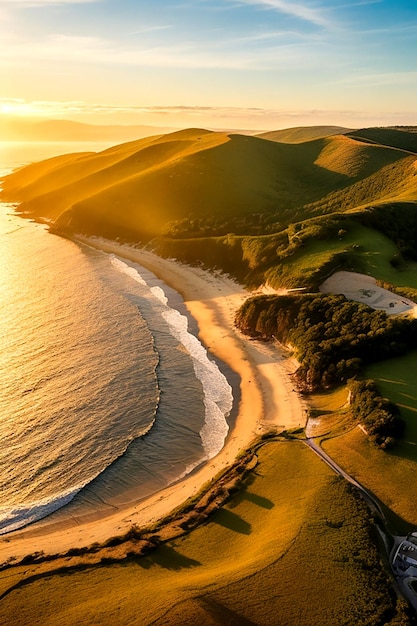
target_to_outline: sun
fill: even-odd
[[[0,98],[0,115],[17,116],[25,116],[34,115],[35,111],[33,107],[30,104],[23,101],[16,101],[8,100],[4,99],[2,102]]]

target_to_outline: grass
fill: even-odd
[[[407,132],[407,128],[368,128],[349,132],[349,136],[364,140],[409,151],[416,153],[417,151],[417,134],[414,132]]]
[[[312,394],[308,396],[308,403],[310,419],[309,424],[309,437],[320,437],[327,436],[330,432],[332,437],[351,429],[352,427],[352,422],[348,405],[348,391],[346,385],[335,390],[319,393]]]
[[[371,378],[375,380],[381,393],[400,406],[402,416],[406,422],[406,432],[403,440],[398,441],[394,449],[389,452],[379,450],[371,443],[365,434],[350,421],[342,402],[341,391],[312,396],[312,408],[322,415],[317,419],[317,424],[312,431],[313,436],[326,437],[322,444],[326,452],[350,474],[376,495],[396,515],[404,520],[404,525],[397,519],[393,522],[399,532],[407,532],[417,525],[417,517],[415,505],[417,497],[417,484],[415,478],[417,470],[417,397],[415,381],[415,374],[417,367],[417,352],[412,352],[405,356],[376,363],[367,367],[363,374],[367,378]]]
[[[363,142],[346,136],[336,135],[296,144],[280,143],[260,138],[195,129],[190,129],[123,144],[97,154],[68,155],[26,167],[6,178],[3,187],[5,200],[22,202],[22,209],[43,217],[55,219],[70,210],[74,228],[101,234],[122,231],[134,237],[150,238],[160,235],[167,223],[187,217],[241,218],[247,215],[275,214],[283,227],[289,223],[311,217],[311,207],[317,212],[326,213],[328,203],[338,203],[340,194],[346,208],[351,209],[367,201],[396,197],[416,197],[412,157],[398,149]],[[378,176],[372,185],[368,185],[368,179]]]
[[[309,127],[296,127],[275,131],[269,131],[262,133],[256,136],[273,141],[285,143],[302,143],[320,138],[328,137],[332,135],[344,134],[350,130],[346,128],[337,126],[311,126]]]
[[[372,205],[396,201],[414,201],[417,196],[417,181],[415,175],[415,156],[402,152],[397,152],[397,157],[403,155],[400,159],[384,165],[373,173],[361,179],[354,181],[347,187],[331,192],[306,208],[310,208],[310,215],[315,214],[319,215],[336,212],[347,212],[357,208],[363,208]]]
[[[168,626],[194,624],[277,624],[324,625],[361,623],[370,625],[391,622],[398,607],[391,594],[387,576],[382,572],[375,546],[371,541],[368,515],[363,504],[302,442],[268,442],[259,450],[259,463],[242,490],[205,525],[143,557],[69,573],[62,572],[38,579],[4,597],[0,605],[0,623],[20,625],[68,626],[78,624],[122,625],[149,624]],[[34,573],[34,565],[18,570],[23,578]],[[0,573],[2,585],[8,584],[9,570]]]
[[[333,260],[335,255],[339,250],[343,251],[346,248],[338,242],[322,241],[309,241],[305,248],[299,249],[294,255],[289,258],[285,258],[282,262],[269,270],[265,274],[266,281],[273,287],[280,287],[297,288],[309,286],[314,282],[314,278],[320,268],[328,264]]]
[[[417,470],[417,395],[415,389],[415,374],[417,363],[417,353],[413,352],[406,356],[374,364],[366,368],[364,375],[375,380],[382,394],[398,404],[403,417],[406,421],[406,431],[404,440],[398,441],[394,449],[389,452],[379,450],[372,444],[364,433],[350,421],[343,403],[342,390],[327,394],[312,395],[311,406],[320,415],[311,435],[323,438],[322,447],[333,459],[367,488],[371,490],[393,513],[394,531],[406,534],[417,525],[417,516],[415,506],[417,495],[417,484],[415,478]]]
[[[400,520],[395,520],[393,530],[405,534],[411,530],[415,530],[417,523],[417,516],[415,504],[417,496],[417,486],[415,478],[417,468],[416,459],[407,457],[405,445],[400,445],[392,452],[381,451],[371,444],[366,436],[358,427],[341,436],[323,442],[323,448],[333,459],[367,488],[371,490]]]
[[[406,428],[405,439],[415,447],[415,459],[417,463],[417,399],[416,378],[415,374],[417,370],[417,352],[413,351],[405,356],[376,363],[366,369],[366,376],[375,380],[382,394],[392,400],[400,407],[403,418],[406,420]]]
[[[266,278],[271,285],[277,287],[281,286],[294,287],[308,286],[317,282],[316,275],[321,275],[320,282],[324,281],[323,268],[331,267],[330,273],[336,270],[339,262],[339,269],[351,269],[372,275],[378,279],[384,280],[393,284],[414,286],[410,281],[417,280],[415,271],[417,264],[413,263],[401,270],[395,269],[391,266],[390,261],[397,251],[395,244],[387,237],[376,230],[351,222],[346,233],[341,239],[335,236],[331,239],[308,240],[306,244],[297,250],[294,254],[266,272]]]
[[[240,281],[255,287],[265,282],[276,288],[287,287],[304,287],[315,290],[332,273],[338,269],[351,270],[369,274],[382,281],[399,286],[417,286],[417,263],[404,263],[397,269],[391,265],[391,261],[398,252],[394,242],[377,230],[362,225],[352,219],[336,221],[331,227],[332,235],[315,237],[315,230],[320,231],[319,223],[315,226],[307,220],[296,233],[296,237],[304,238],[304,243],[291,254],[288,242],[290,237],[289,230],[268,235],[246,237],[230,235],[222,237],[183,239],[160,239],[156,248],[158,252],[164,256],[173,257],[192,264],[198,258],[209,267],[220,267],[235,276]],[[346,231],[343,237],[339,238],[337,234],[339,227]],[[283,259],[278,255],[283,251]],[[327,218],[322,219],[324,225]]]

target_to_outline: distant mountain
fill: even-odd
[[[355,131],[355,135],[339,134],[292,145],[256,137],[194,129],[189,129],[168,134],[150,137],[119,145],[99,153],[84,153],[60,156],[27,166],[7,177],[3,183],[3,199],[21,203],[20,209],[29,215],[56,221],[59,226],[78,232],[95,233],[110,236],[124,236],[133,240],[147,241],[164,233],[186,237],[210,234],[268,232],[285,228],[288,224],[319,215],[351,210],[374,203],[399,201],[414,203],[417,199],[417,181],[415,159],[409,150],[415,134],[400,130],[402,140],[407,149],[378,144],[375,139],[365,139],[373,130]],[[385,139],[393,135],[377,130]]]
[[[259,133],[256,136],[272,141],[295,144],[322,138],[334,135],[343,134],[352,131],[352,129],[336,126],[309,126],[305,127],[297,127],[280,130],[270,131]]]
[[[65,120],[32,120],[8,117],[2,116],[0,120],[0,141],[55,141],[59,142],[70,141],[78,142],[89,141],[99,141],[122,142],[137,139],[151,135],[166,133],[176,130],[175,128],[160,127],[143,125],[94,125]]]

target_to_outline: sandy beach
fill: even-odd
[[[71,548],[87,546],[95,542],[102,542],[112,536],[123,534],[134,524],[138,527],[146,527],[166,516],[211,481],[222,470],[231,465],[241,451],[247,449],[257,436],[270,429],[279,430],[303,427],[306,421],[306,410],[301,397],[294,389],[290,375],[297,365],[281,346],[254,341],[244,336],[234,327],[234,316],[241,303],[252,294],[226,276],[207,272],[199,268],[189,267],[172,260],[163,259],[149,252],[99,239],[87,239],[79,237],[80,242],[137,263],[147,268],[183,297],[186,308],[198,325],[200,339],[210,352],[238,374],[240,381],[240,397],[235,424],[224,447],[218,455],[179,482],[140,502],[134,502],[103,517],[103,513],[75,519],[64,513],[58,523],[49,523],[47,519],[0,538],[0,563],[12,557],[19,558],[37,551],[52,554],[62,553]]]

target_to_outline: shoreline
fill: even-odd
[[[244,300],[252,294],[226,276],[183,265],[174,260],[164,259],[150,252],[106,240],[76,236],[75,241],[142,265],[182,296],[186,310],[197,323],[199,339],[212,355],[226,365],[240,380],[235,416],[223,448],[217,455],[178,481],[142,501],[135,502],[133,493],[131,502],[109,514],[102,511],[84,515],[75,519],[65,514],[65,506],[59,521],[51,522],[46,518],[24,528],[2,536],[0,540],[0,563],[11,557],[21,558],[34,552],[49,554],[62,553],[69,549],[84,547],[96,542],[101,543],[112,536],[124,534],[134,525],[139,528],[147,527],[160,521],[200,491],[204,485],[210,484],[225,469],[231,467],[240,453],[248,448],[259,435],[270,430],[298,428],[305,425],[306,413],[301,397],[294,390],[289,376],[295,369],[294,363],[281,347],[254,341],[240,334],[234,326],[234,314]]]

